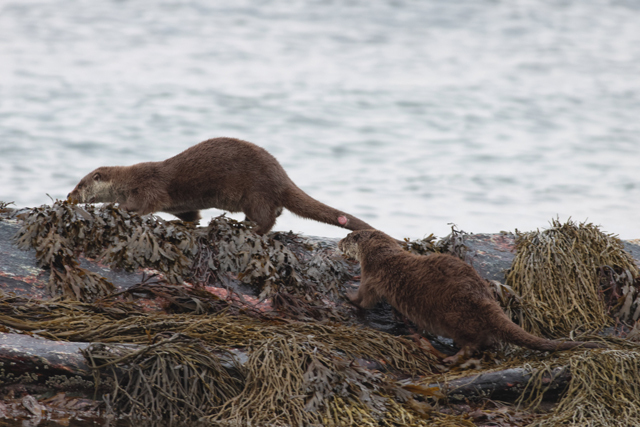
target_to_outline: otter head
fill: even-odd
[[[361,245],[369,240],[374,234],[383,234],[376,230],[357,230],[359,231],[354,231],[349,234],[338,243],[338,247],[347,257],[356,259],[360,261],[361,249]]]
[[[112,168],[106,167],[101,167],[96,169],[81,179],[72,192],[68,194],[68,201],[78,203],[103,203],[116,201],[116,194],[113,182],[110,177]]]

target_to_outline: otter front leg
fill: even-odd
[[[175,213],[173,214],[181,220],[187,222],[196,222],[200,220],[201,218],[199,211],[191,211],[187,212]]]
[[[120,209],[136,213],[141,216],[146,215],[162,210],[157,202],[155,198],[143,198],[139,197],[129,196],[125,202],[120,202],[119,205]]]
[[[128,200],[124,203],[119,203],[119,208],[122,210],[130,212],[134,212],[140,215],[144,215],[151,212],[149,212],[143,213],[142,211],[141,204],[134,200]]]
[[[347,296],[352,303],[356,306],[360,308],[365,309],[372,308],[375,304],[381,300],[381,297],[377,294],[372,286],[363,278],[363,279],[357,291],[351,291],[347,292]]]

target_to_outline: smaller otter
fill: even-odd
[[[170,213],[185,221],[199,221],[199,209],[217,208],[233,212],[244,212],[248,220],[256,222],[258,226],[253,230],[258,234],[263,234],[271,230],[283,207],[300,216],[351,230],[372,229],[370,225],[355,217],[326,205],[312,198],[296,186],[276,159],[264,149],[252,143],[232,138],[214,138],[192,146],[181,153],[164,161],[139,163],[129,166],[100,167],[85,176],[68,196],[70,201],[86,203],[117,202],[121,208],[133,211],[143,215],[159,211]]]
[[[456,355],[446,358],[444,362],[453,362],[480,349],[494,345],[500,340],[537,350],[550,351],[571,349],[576,347],[601,348],[599,344],[574,341],[566,342],[544,339],[530,334],[511,321],[503,311],[478,273],[469,265],[455,256],[444,254],[421,256],[408,253],[399,246],[393,238],[377,230],[363,230],[352,232],[339,242],[339,248],[346,256],[357,259],[361,265],[361,283],[358,291],[346,294],[352,303],[361,308],[370,308],[383,297],[396,309],[422,329],[434,334],[451,338],[462,348]]]

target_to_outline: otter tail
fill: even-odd
[[[295,214],[302,217],[337,226],[351,230],[375,229],[365,222],[351,215],[333,208],[314,199],[292,183],[292,184],[286,192],[284,199],[284,207]]]
[[[549,340],[530,334],[510,320],[498,305],[494,306],[496,313],[489,318],[495,319],[493,327],[501,340],[531,349],[545,351],[555,351],[572,349],[577,347],[588,348],[603,348],[601,344],[593,342],[569,341]]]

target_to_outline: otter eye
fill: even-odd
[[[95,173],[92,178],[96,181],[101,180],[101,176],[100,173]]]

